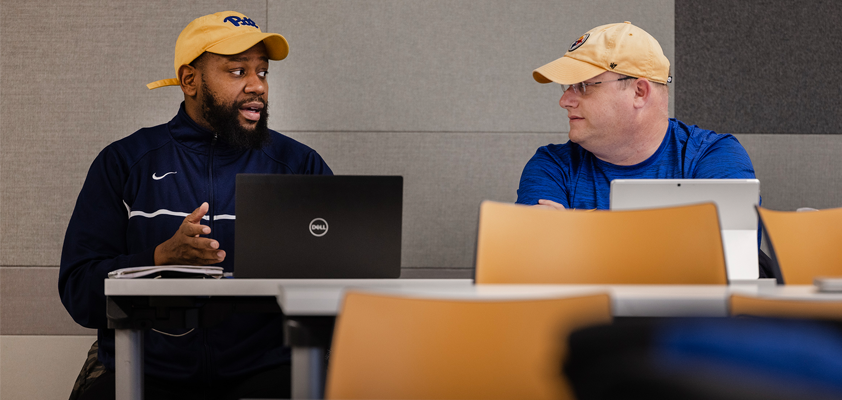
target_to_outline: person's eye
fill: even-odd
[[[268,71],[260,71],[259,73],[258,71],[258,76],[262,77],[260,78],[264,78],[268,75]]]
[[[237,70],[232,70],[231,73],[237,76],[243,76],[244,74],[244,70],[240,69],[235,69]]]

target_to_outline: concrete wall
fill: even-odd
[[[65,398],[96,332],[77,326],[64,311],[57,294],[57,268],[64,231],[90,162],[105,145],[142,127],[164,123],[174,115],[182,95],[176,87],[148,91],[144,84],[172,76],[173,45],[180,30],[196,16],[233,8],[251,17],[266,31],[282,33],[291,43],[290,57],[270,65],[270,126],[317,149],[337,174],[401,174],[406,179],[402,267],[404,277],[470,277],[480,200],[514,201],[521,169],[539,145],[566,142],[567,120],[558,105],[559,87],[534,83],[530,71],[561,56],[574,39],[596,25],[629,20],[657,37],[673,65],[673,114],[689,123],[737,135],[754,161],[766,206],[778,209],[839,207],[839,159],[842,149],[839,79],[830,71],[839,59],[839,30],[834,27],[842,7],[828,0],[807,11],[783,1],[737,3],[681,0],[614,1],[488,0],[271,0],[167,2],[1,0],[0,5],[0,343],[0,398]],[[23,366],[52,376],[29,379],[18,371]]]

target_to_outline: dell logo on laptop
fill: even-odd
[[[309,226],[309,230],[311,234],[317,237],[323,236],[327,233],[328,229],[328,223],[324,219],[320,218],[316,218],[310,222]]]

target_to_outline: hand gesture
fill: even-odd
[[[209,204],[205,202],[184,219],[180,227],[171,238],[156,247],[154,255],[155,265],[209,265],[218,263],[223,261],[225,257],[225,251],[219,250],[219,244],[217,240],[199,237],[202,235],[208,235],[211,231],[210,227],[200,224],[202,217],[208,212]]]

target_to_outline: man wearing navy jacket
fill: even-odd
[[[283,60],[290,51],[286,39],[279,34],[263,33],[251,19],[237,12],[222,12],[194,19],[181,33],[175,47],[175,78],[151,83],[147,87],[180,86],[185,98],[174,118],[166,124],[143,129],[106,147],[93,162],[78,198],[65,236],[58,287],[62,302],[77,324],[98,329],[99,359],[106,371],[82,394],[82,398],[114,398],[114,331],[107,328],[103,282],[109,272],[121,268],[152,265],[218,265],[231,272],[234,264],[235,178],[237,173],[333,174],[329,167],[314,150],[267,127],[268,74],[269,60]],[[283,347],[282,319],[279,315],[239,314],[212,328],[173,332],[152,331],[145,338],[145,365],[147,398],[202,398],[285,397],[289,395],[289,350]]]

